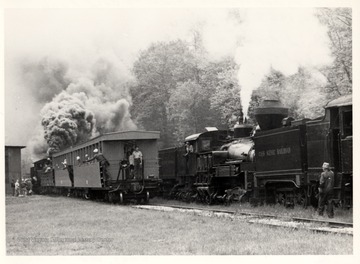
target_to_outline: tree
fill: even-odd
[[[242,115],[240,95],[240,88],[237,76],[238,67],[232,58],[226,58],[212,66],[217,71],[216,77],[213,84],[216,87],[210,99],[211,103],[211,108],[220,118],[220,122],[228,127],[233,127],[238,120],[243,118]]]
[[[230,122],[236,121],[240,115],[240,89],[236,75],[238,69],[233,59],[227,58],[214,62],[210,61],[202,45],[201,35],[195,30],[193,34],[193,42],[187,43],[179,40],[166,43],[162,42],[152,44],[147,50],[141,52],[133,67],[136,83],[131,89],[133,101],[132,112],[140,128],[148,130],[160,130],[162,147],[172,146],[174,141],[181,142],[190,134],[202,132],[206,126],[215,126],[220,129],[228,126]]]
[[[325,88],[325,91],[333,97],[335,97],[352,92],[352,12],[350,8],[319,8],[317,11],[317,17],[319,18],[320,22],[327,26],[331,51],[334,58],[334,62],[331,66],[323,67],[320,71],[328,79],[328,84]]]
[[[169,101],[169,105],[171,110],[170,118],[174,125],[174,131],[175,139],[177,143],[183,142],[184,138],[187,136],[203,130],[205,126],[212,122],[209,116],[209,101],[204,92],[202,86],[195,81],[189,81],[179,84],[172,94]]]
[[[196,74],[194,57],[185,42],[179,40],[166,43],[160,42],[153,44],[146,50],[141,52],[138,59],[134,64],[133,70],[137,83],[131,90],[133,101],[133,114],[145,130],[160,130],[162,135],[161,142],[164,146],[168,146],[172,141],[174,127],[169,121],[170,110],[168,102],[172,93],[176,88],[178,83],[186,82],[195,78]]]
[[[259,88],[253,92],[249,108],[249,115],[253,123],[255,123],[254,113],[254,109],[259,106],[264,99],[279,99],[283,105],[289,109],[289,113],[288,115],[296,119],[309,118],[315,118],[324,114],[324,106],[331,98],[324,91],[324,84],[320,79],[315,76],[315,70],[302,67],[299,67],[298,71],[294,74],[289,76],[285,76],[280,72],[272,69],[268,75],[264,77]]]
[[[285,88],[281,94],[281,99],[285,106],[289,108],[289,115],[296,119],[307,118],[315,118],[320,116],[324,114],[324,106],[331,98],[324,93],[324,83],[317,78],[314,74],[316,73],[314,69],[310,69],[302,67],[299,67],[298,72],[292,75],[288,76],[285,80]]]

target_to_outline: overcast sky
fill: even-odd
[[[35,100],[36,96],[28,83],[23,81],[21,70],[24,64],[36,63],[45,58],[55,62],[60,60],[68,66],[68,76],[73,80],[89,75],[94,63],[100,58],[104,58],[114,63],[123,79],[131,78],[130,70],[139,51],[147,48],[151,42],[179,39],[191,40],[191,29],[201,26],[206,49],[214,60],[226,55],[234,57],[241,67],[239,77],[244,99],[249,98],[251,92],[260,82],[271,66],[287,74],[295,73],[298,66],[317,67],[331,62],[326,30],[313,15],[314,9],[306,8],[293,8],[241,9],[231,10],[219,9],[14,9],[5,11],[5,128],[6,144],[25,144],[34,135],[34,131],[39,126],[40,118],[39,112],[45,103]]]

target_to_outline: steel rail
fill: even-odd
[[[254,223],[277,227],[286,227],[298,230],[303,229],[312,231],[316,232],[327,233],[336,233],[349,235],[353,235],[351,229],[351,232],[341,232],[341,230],[347,228],[352,229],[354,224],[345,222],[339,222],[331,220],[324,220],[295,217],[280,216],[276,215],[259,213],[249,212],[244,212],[231,210],[227,210],[206,208],[187,206],[176,205],[156,204],[148,204],[145,208],[142,206],[133,206],[135,207],[144,209],[152,207],[161,207],[178,209],[191,210],[195,210],[212,213],[220,213],[230,215],[235,217],[238,216],[244,216],[249,218],[246,218],[247,222],[254,224]],[[316,224],[316,226],[311,226],[306,228],[294,226],[288,226],[284,223],[305,223]],[[280,224],[269,223],[258,221],[259,220],[265,220],[263,219],[273,220],[277,220]]]

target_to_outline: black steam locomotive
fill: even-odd
[[[52,193],[83,197],[87,199],[101,199],[110,202],[116,202],[123,203],[130,199],[139,202],[148,202],[150,198],[157,194],[160,182],[159,175],[159,168],[157,156],[158,152],[157,141],[160,136],[160,132],[138,131],[125,131],[121,132],[110,133],[99,136],[81,144],[66,149],[52,155],[53,157],[35,162],[32,171],[32,179],[34,176],[37,180],[36,186],[39,193]],[[143,157],[141,169],[137,172],[133,173],[131,164],[129,162],[129,156],[134,146],[138,146],[142,150]]]
[[[259,125],[257,130],[246,124],[241,124],[234,127],[234,131],[223,131],[215,130],[189,136],[185,140],[192,148],[177,147],[160,150],[159,154],[160,162],[160,177],[163,181],[163,192],[170,197],[186,201],[201,201],[209,204],[216,203],[223,203],[228,204],[236,200],[248,200],[255,203],[277,203],[292,206],[296,204],[306,206],[312,201],[316,201],[319,177],[322,171],[322,162],[329,162],[336,176],[335,181],[335,201],[343,206],[348,207],[352,206],[352,96],[348,95],[329,102],[325,108],[325,116],[313,120],[307,119],[298,120],[288,117],[288,109],[280,105],[279,101],[273,100],[266,100],[255,111],[255,117]]]

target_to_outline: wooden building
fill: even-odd
[[[13,146],[5,145],[5,190],[6,194],[12,194],[12,190],[11,183],[13,179],[14,183],[17,179],[21,180],[21,149],[26,147],[24,146]]]

